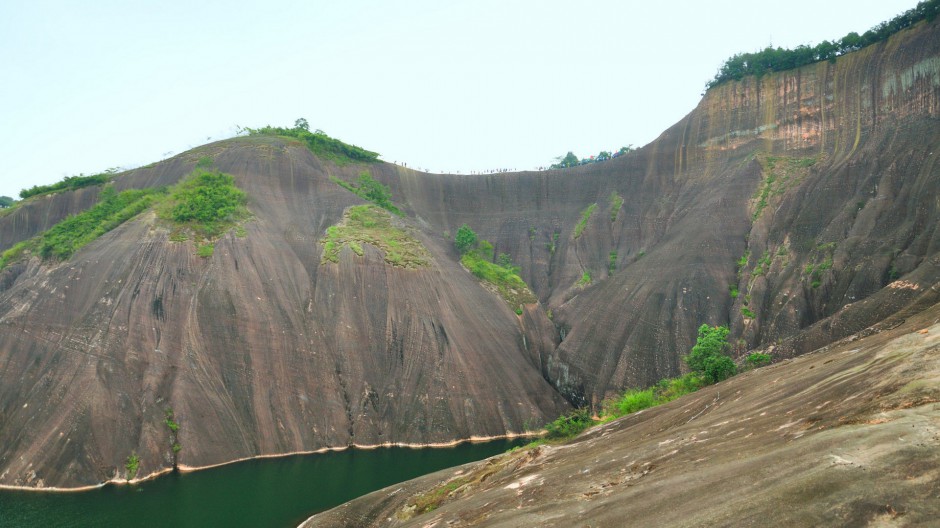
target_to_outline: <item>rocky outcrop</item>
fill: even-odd
[[[244,236],[225,235],[210,258],[198,258],[191,242],[177,243],[152,213],[143,215],[80,250],[69,262],[16,264],[0,272],[0,485],[78,486],[123,477],[126,457],[137,453],[142,475],[179,464],[201,466],[252,456],[354,444],[421,443],[521,432],[580,404],[591,405],[625,386],[642,386],[683,371],[681,359],[702,323],[731,325],[737,353],[764,347],[779,359],[798,355],[893,317],[905,318],[932,304],[940,274],[938,220],[940,120],[940,22],[905,29],[890,40],[834,61],[712,88],[695,110],[649,145],[624,157],[572,169],[479,176],[426,174],[386,163],[337,165],[288,140],[252,137],[219,142],[116,177],[117,189],[173,185],[206,156],[247,192],[253,219],[244,225]],[[379,249],[365,245],[362,257],[344,248],[337,263],[321,262],[323,233],[361,200],[330,180],[354,181],[363,170],[388,185],[405,215],[395,222],[427,248],[431,260],[425,269],[402,269],[386,262]],[[523,306],[521,316],[461,268],[450,240],[464,222],[517,263],[540,303]],[[33,200],[0,217],[1,250],[94,203],[97,189],[87,189]],[[181,451],[175,457],[164,414],[173,409]],[[582,228],[575,229],[591,205],[596,204]]]
[[[933,525],[940,514],[940,448],[940,308],[935,307],[901,326],[866,338],[855,336],[827,349],[744,374],[659,407],[649,409],[589,430],[568,444],[540,446],[441,471],[380,490],[308,519],[303,528],[354,526],[362,528],[440,526],[520,526],[565,527],[576,524],[595,527],[644,526],[767,526],[792,526]]]

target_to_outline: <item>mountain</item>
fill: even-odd
[[[696,109],[650,144],[625,156],[572,169],[485,175],[432,175],[385,163],[350,162],[314,152],[296,139],[256,135],[213,143],[161,162],[115,176],[113,183],[31,197],[0,215],[0,250],[11,248],[98,202],[104,191],[174,186],[203,164],[230,175],[247,196],[251,218],[221,236],[207,257],[153,210],[142,212],[60,262],[33,257],[10,262],[0,273],[0,486],[75,487],[187,467],[201,467],[249,457],[351,445],[440,443],[477,436],[513,434],[536,428],[575,405],[595,405],[615,391],[678,374],[700,324],[730,324],[736,355],[758,348],[783,361],[881,324],[889,317],[915,314],[936,304],[940,271],[938,146],[940,139],[940,40],[936,20],[835,60],[711,87]],[[513,260],[538,302],[512,305],[462,267],[452,238],[464,223]],[[349,243],[340,236],[359,219],[364,199],[349,191],[363,174],[388,186],[401,216],[370,208],[394,242]]]

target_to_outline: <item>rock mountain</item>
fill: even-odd
[[[834,61],[712,87],[693,111],[644,148],[613,160],[570,169],[490,175],[432,175],[385,163],[335,164],[291,139],[253,136],[217,142],[114,178],[116,190],[174,185],[206,157],[247,193],[251,219],[219,240],[211,257],[199,258],[192,242],[178,242],[152,211],[142,213],[61,262],[19,261],[0,271],[0,486],[78,487],[126,477],[125,460],[138,454],[141,476],[174,466],[202,467],[248,457],[356,445],[432,443],[521,432],[539,426],[576,405],[595,405],[611,392],[679,374],[700,324],[730,324],[737,355],[759,348],[784,361],[897,317],[916,314],[934,305],[940,292],[940,22],[934,20]],[[395,265],[374,245],[341,248],[337,263],[323,258],[325,232],[362,200],[333,180],[352,182],[364,171],[388,186],[403,215],[390,221],[427,250],[427,264],[417,269]],[[522,306],[521,314],[462,267],[452,237],[465,222],[519,266],[538,301]],[[0,217],[0,252],[97,203],[102,186],[33,197]],[[177,454],[165,420],[168,409],[179,426]]]

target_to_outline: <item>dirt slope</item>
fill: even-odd
[[[826,349],[741,375],[668,404],[632,415],[586,432],[568,445],[537,447],[446,470],[375,492],[307,520],[302,527],[519,526],[567,527],[672,526],[935,526],[940,512],[940,306],[936,306],[894,329],[859,339],[856,335]],[[415,503],[436,505],[427,513],[415,514]]]

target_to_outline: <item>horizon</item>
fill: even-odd
[[[11,122],[0,145],[0,195],[18,199],[20,189],[57,182],[66,176],[136,168],[236,134],[237,127],[289,126],[302,117],[334,138],[380,153],[382,160],[432,172],[467,173],[501,169],[528,170],[546,166],[572,150],[580,159],[629,145],[642,148],[696,107],[707,82],[729,56],[770,46],[789,48],[862,32],[917,5],[916,0],[811,3],[803,0],[766,16],[775,3],[728,0],[707,5],[663,6],[625,6],[614,2],[574,7],[561,2],[504,5],[496,2],[439,5],[427,0],[415,0],[394,6],[365,1],[336,5],[287,3],[275,10],[258,3],[187,5],[180,2],[131,8],[115,1],[76,7],[60,1],[0,7],[0,67],[13,82],[0,86],[0,111]]]

